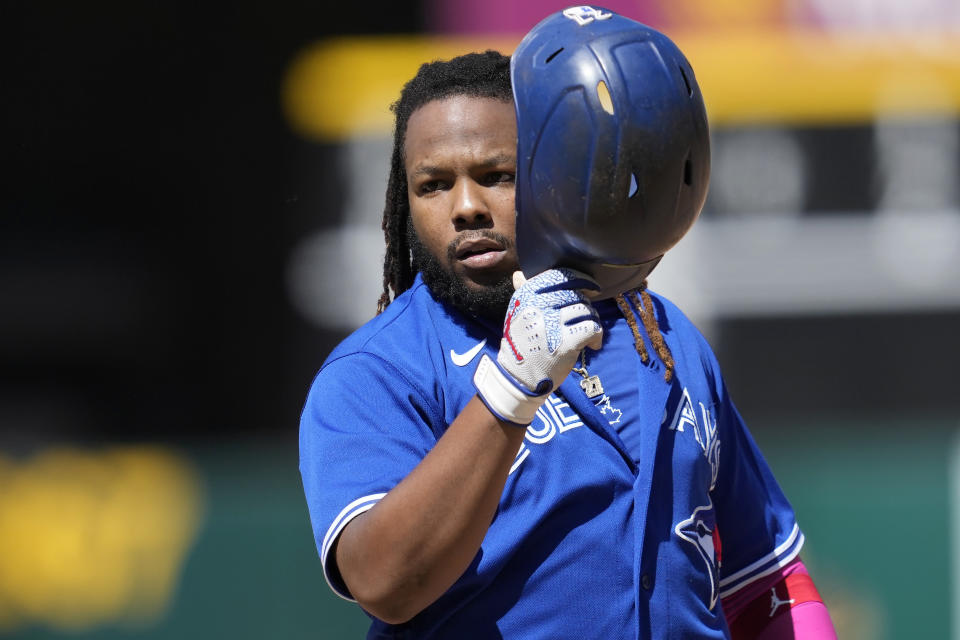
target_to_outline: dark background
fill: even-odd
[[[281,274],[287,252],[298,236],[336,213],[336,188],[321,202],[305,202],[291,176],[312,175],[325,185],[336,183],[337,168],[323,166],[328,149],[297,139],[285,126],[278,99],[284,67],[301,47],[326,35],[416,31],[418,12],[400,3],[374,3],[348,15],[318,3],[242,3],[217,6],[192,3],[5,3],[0,18],[3,25],[3,137],[7,160],[0,204],[0,426],[6,446],[26,446],[52,438],[71,439],[221,436],[252,429],[294,430],[309,377],[337,338],[305,327],[286,302]],[[313,162],[314,172],[298,169]]]

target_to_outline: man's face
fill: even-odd
[[[426,281],[436,295],[461,309],[491,318],[502,319],[512,291],[511,274],[519,267],[514,246],[515,220],[514,180],[516,168],[516,122],[512,102],[459,95],[426,103],[409,117],[405,141],[405,166],[412,224],[417,237],[412,239],[414,258]]]

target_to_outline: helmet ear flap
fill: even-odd
[[[522,270],[530,276],[552,266],[567,266],[587,272],[601,283],[603,297],[612,297],[627,289],[619,288],[642,279],[693,224],[705,200],[709,173],[709,134],[702,97],[688,62],[673,42],[652,28],[604,10],[579,7],[549,16],[528,33],[512,57],[511,72],[518,123],[517,212],[517,245]]]

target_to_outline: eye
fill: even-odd
[[[513,172],[501,171],[493,172],[486,175],[485,181],[489,184],[508,183],[513,183],[515,179],[515,175]]]
[[[432,193],[446,188],[446,183],[441,180],[430,180],[420,184],[418,190],[420,194]]]

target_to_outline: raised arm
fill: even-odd
[[[354,598],[370,613],[391,624],[407,621],[441,596],[462,574],[474,558],[494,516],[509,472],[526,430],[546,396],[568,375],[580,351],[588,344],[598,348],[603,334],[593,309],[578,289],[594,286],[575,272],[553,269],[524,283],[521,275],[505,323],[500,351],[496,363],[484,355],[473,378],[478,391],[422,461],[376,505],[350,522],[341,533],[335,548],[336,566]]]

